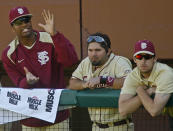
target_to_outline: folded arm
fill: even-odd
[[[138,97],[139,97],[146,110],[150,113],[150,115],[154,117],[155,116],[159,115],[162,111],[164,107],[168,101],[171,95],[171,94],[160,93],[156,93],[155,98],[154,96],[154,100],[152,99],[142,87],[139,87],[137,90]]]
[[[119,111],[122,116],[125,116],[136,111],[142,104],[140,97],[138,95],[136,96],[129,94],[121,94],[119,100]],[[155,93],[155,88],[153,87],[151,88],[150,88],[146,90],[145,91],[148,96],[153,95],[151,94]]]
[[[125,116],[136,111],[141,105],[142,104],[138,96],[136,96],[128,94],[121,94],[119,100],[119,112],[121,116]]]

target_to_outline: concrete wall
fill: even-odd
[[[49,10],[54,13],[55,17],[55,19],[56,29],[65,35],[75,46],[77,53],[78,51],[78,56],[80,56],[80,50],[79,52],[80,47],[79,36],[80,29],[79,28],[79,9],[78,0],[1,0],[0,7],[0,14],[1,18],[0,31],[0,54],[2,51],[14,37],[15,35],[12,31],[8,21],[8,14],[10,9],[17,6],[24,6],[28,7],[28,8],[33,15],[32,21],[33,25],[33,28],[37,30],[44,30],[38,26],[38,22],[44,23],[44,21],[41,15],[43,9]]]
[[[157,54],[159,58],[166,59],[172,59],[173,39],[172,35],[173,33],[173,25],[172,10],[173,1],[171,0],[164,1],[162,0],[153,1],[141,0],[101,0],[82,0],[82,11],[83,33],[83,48],[82,50],[83,56],[87,56],[86,42],[86,38],[88,34],[100,31],[109,35],[111,39],[112,43],[112,48],[115,53],[121,55],[132,58],[133,51],[133,47],[135,42],[141,39],[148,39],[154,42],[156,49]],[[57,30],[63,33],[74,44],[79,57],[79,59],[81,55],[80,44],[80,27],[79,20],[80,22],[79,11],[79,0],[1,0],[0,9],[1,22],[0,27],[0,47],[0,54],[7,45],[13,39],[14,35],[10,28],[8,21],[8,13],[11,8],[19,5],[23,5],[28,7],[30,11],[33,15],[33,25],[35,29],[43,30],[36,25],[40,22],[44,22],[41,16],[42,9],[48,9],[55,14],[56,20],[56,24]]]

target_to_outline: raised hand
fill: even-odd
[[[26,75],[27,83],[30,85],[32,85],[38,82],[39,81],[39,77],[34,76],[31,72],[30,73],[26,67],[24,67],[24,70]]]
[[[42,15],[44,19],[45,23],[46,24],[39,23],[38,25],[42,28],[48,33],[52,36],[56,34],[56,31],[54,23],[54,15],[50,13],[49,9],[48,11],[44,10],[43,9]]]

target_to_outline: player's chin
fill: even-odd
[[[141,72],[144,73],[149,73],[151,71],[148,69],[141,69]]]
[[[99,66],[100,64],[101,63],[97,61],[93,61],[91,62],[93,66]]]
[[[33,32],[29,31],[27,32],[22,32],[22,36],[25,37],[30,37],[32,33]]]

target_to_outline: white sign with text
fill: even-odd
[[[4,88],[0,88],[0,108],[6,109],[7,110],[12,111],[12,116],[8,114],[3,111],[3,113],[0,109],[0,123],[7,123],[4,121],[7,121],[11,119],[15,120],[14,119],[18,120],[23,119],[29,117],[34,117],[43,120],[53,123],[54,123],[56,116],[59,102],[61,93],[63,89],[31,89],[11,88],[6,88],[2,87]],[[14,118],[10,118],[11,117],[12,117]],[[3,114],[3,118],[2,116]]]

